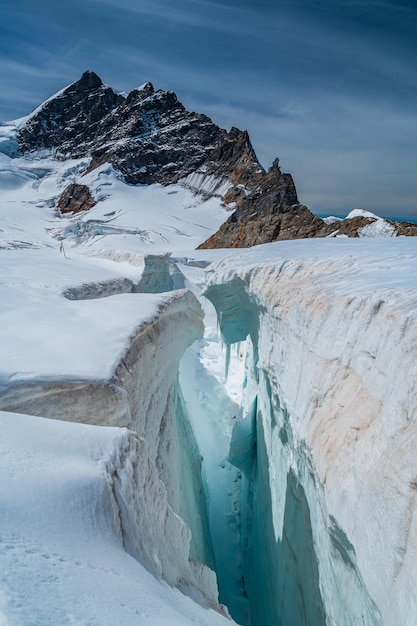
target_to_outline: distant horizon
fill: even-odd
[[[394,216],[381,215],[375,212],[375,215],[385,220],[389,220],[399,222],[409,222],[417,225],[417,219],[411,219],[407,217],[398,216],[392,217]],[[343,215],[338,214],[334,213],[316,213],[313,211],[311,211],[315,214],[320,218],[335,217],[342,219],[346,218],[347,214]]]

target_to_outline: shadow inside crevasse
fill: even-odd
[[[292,469],[287,474],[284,510],[280,540],[276,540],[273,521],[271,491],[269,476],[268,459],[262,434],[258,432],[257,443],[256,465],[248,485],[247,533],[247,549],[244,570],[246,589],[250,600],[251,626],[324,626],[326,622],[325,612],[319,587],[319,575],[317,558],[314,546],[309,507],[304,489]]]

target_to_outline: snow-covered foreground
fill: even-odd
[[[47,624],[230,624],[218,603],[215,575],[205,564],[214,566],[205,503],[202,495],[201,458],[182,403],[177,380],[178,365],[185,348],[203,333],[202,310],[194,294],[183,288],[190,283],[165,253],[181,250],[180,259],[186,264],[187,251],[205,239],[224,220],[225,212],[216,199],[205,203],[183,187],[135,187],[124,184],[107,165],[87,176],[98,203],[89,213],[63,219],[55,210],[56,199],[70,181],[78,179],[89,163],[82,161],[59,162],[44,154],[30,160],[0,155],[0,384],[2,481],[0,491],[1,544],[0,623],[12,625]],[[142,437],[120,428],[107,428],[97,425],[127,427]],[[202,269],[189,267],[191,278]],[[12,145],[14,128],[6,129]]]
[[[153,559],[153,567],[177,567],[177,574],[184,574],[187,558],[176,525],[187,537],[187,528],[168,508],[161,484],[147,455],[145,443],[126,430],[60,422],[24,415],[0,412],[0,471],[2,479],[0,493],[0,623],[5,626],[40,625],[111,625],[144,624],[151,625],[224,624],[230,622],[216,612],[204,606],[205,600],[195,589],[193,600],[154,575],[150,566],[146,570],[142,561]],[[177,580],[185,591],[192,591],[187,580]],[[159,499],[158,510],[151,497]]]

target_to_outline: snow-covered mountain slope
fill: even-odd
[[[417,259],[415,239],[335,240],[288,242],[261,247],[221,260],[212,268],[206,293],[216,306],[225,342],[230,343],[251,339],[247,357],[246,385],[240,420],[234,429],[230,458],[243,472],[242,544],[244,553],[243,573],[249,592],[253,624],[263,624],[414,625],[417,608],[417,542],[415,518],[417,512],[415,495],[417,430],[416,425]]]
[[[13,158],[0,153],[0,187],[1,191],[0,236],[0,248],[59,247],[59,239],[69,240],[64,249],[73,244],[81,244],[81,248],[114,248],[139,254],[172,251],[185,248],[191,250],[198,246],[210,233],[217,229],[227,216],[227,212],[217,198],[203,199],[181,185],[160,186],[135,186],[126,184],[108,163],[88,174],[84,173],[89,165],[89,159],[58,161],[49,157],[31,159]],[[56,207],[58,199],[66,187],[74,181],[86,184],[90,188],[96,203],[90,211],[62,217]]]

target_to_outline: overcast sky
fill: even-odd
[[[417,219],[417,0],[59,0],[0,0],[0,121],[26,115],[41,102],[91,68],[116,89],[128,91],[149,79],[158,88],[174,90],[187,108],[205,113],[225,129],[234,125],[248,130],[260,162],[266,167],[279,155],[282,169],[293,174],[300,200],[315,212],[343,214],[358,206],[383,215]]]

